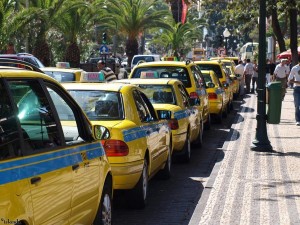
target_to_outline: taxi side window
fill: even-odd
[[[39,82],[35,80],[30,80],[16,81],[10,80],[12,81],[8,81],[12,94],[14,100],[17,104],[18,110],[18,116],[20,123],[22,129],[25,134],[23,135],[26,143],[28,143],[27,148],[23,150],[25,150],[26,154],[32,154],[38,152],[47,150],[61,145],[61,140],[59,135],[59,131],[54,117],[53,112],[45,93],[42,88]]]
[[[189,107],[190,106],[189,101],[189,96],[186,90],[182,85],[178,85],[178,88],[180,92],[180,95],[184,104],[185,107]]]
[[[78,127],[76,120],[75,114],[69,104],[62,98],[58,92],[57,92],[52,88],[48,86],[47,88],[51,98],[54,104],[58,114],[59,120],[60,121],[64,137],[65,140],[67,145],[77,144],[85,141],[81,138],[80,137]]]
[[[204,82],[201,77],[198,71],[195,67],[191,67],[192,73],[194,78],[196,82],[196,87],[199,88],[203,86],[205,86]]]
[[[3,160],[13,158],[21,155],[20,146],[20,136],[18,130],[18,119],[15,114],[13,107],[9,98],[8,90],[4,88],[4,84],[0,81],[0,136],[0,161]]]
[[[152,104],[148,98],[144,93],[140,92],[140,94],[149,111],[151,115],[152,120],[156,120],[158,119],[156,115],[155,110]]]
[[[142,123],[143,122],[148,122],[152,120],[153,120],[153,118],[147,106],[143,100],[139,92],[135,90],[134,92],[133,90],[133,95],[135,102],[139,117]]]

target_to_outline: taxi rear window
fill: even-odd
[[[142,78],[143,74],[151,73],[152,74],[156,73],[157,78],[174,78],[179,80],[183,83],[186,88],[191,87],[191,82],[190,77],[186,68],[182,67],[179,67],[171,66],[169,67],[143,67],[137,68],[133,71],[132,78]]]
[[[98,90],[69,90],[69,92],[72,96],[78,103],[91,121],[100,120],[120,120],[124,119],[124,116],[122,104],[121,97],[119,92],[108,91]]]
[[[220,67],[219,65],[211,64],[197,64],[200,68],[200,70],[212,70],[217,74],[218,78],[222,78],[223,76],[222,77],[222,72]]]
[[[140,84],[139,86],[143,91],[151,102],[151,103],[160,104],[176,104],[175,96],[174,95],[172,86],[168,85],[166,85]]]
[[[75,81],[75,74],[70,72],[65,72],[49,71],[44,71],[46,74],[50,76],[56,80],[60,82],[66,82]]]

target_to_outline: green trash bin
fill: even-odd
[[[267,122],[270,124],[279,124],[280,122],[281,113],[282,101],[282,89],[281,82],[275,81],[277,82],[272,82],[268,85],[267,86],[267,97],[268,95],[267,103],[268,101],[267,110]]]

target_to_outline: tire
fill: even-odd
[[[102,194],[95,220],[94,221],[93,225],[111,225],[112,223],[112,190],[111,185],[110,185],[107,183],[105,183]]]
[[[189,133],[188,133],[186,138],[186,142],[185,142],[183,150],[184,152],[184,154],[182,158],[185,163],[188,163],[190,161],[191,157],[191,145],[189,135]]]
[[[168,147],[168,157],[164,167],[159,173],[159,178],[164,179],[162,180],[166,180],[170,178],[171,176],[171,171],[172,157],[171,153],[172,149],[171,143]]]
[[[208,116],[207,120],[204,125],[204,129],[206,130],[210,130],[211,126],[211,118],[209,113]]]
[[[148,194],[148,183],[149,179],[148,174],[148,163],[146,159],[144,159],[144,163],[142,173],[140,178],[136,186],[135,187],[132,191],[131,195],[131,199],[133,204],[132,206],[137,209],[141,209],[145,208],[147,200]]]
[[[203,142],[203,124],[201,121],[200,127],[201,125],[197,139],[192,143],[193,145],[193,146],[202,148]]]

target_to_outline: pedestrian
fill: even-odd
[[[247,62],[244,68],[244,73],[243,73],[245,80],[246,90],[246,94],[249,94],[250,92],[250,88],[253,72],[254,72],[253,65],[250,60],[251,59],[247,59],[246,62]]]
[[[299,56],[298,63],[298,64],[293,67],[292,68],[288,78],[288,82],[294,84],[293,87],[294,91],[293,92],[294,101],[295,109],[295,113],[296,125],[299,126],[300,126],[300,58]]]
[[[253,60],[253,69],[252,82],[252,86],[251,93],[255,93],[257,85],[258,73],[258,66],[256,60]]]
[[[272,64],[271,66],[271,61],[270,59],[266,59],[266,84],[269,84],[271,81],[271,70]],[[272,73],[273,75],[273,72]]]
[[[235,71],[234,71],[236,75],[238,80],[239,80],[239,96],[242,97],[244,96],[244,92],[245,92],[244,88],[245,84],[244,77],[243,72],[244,74],[244,68],[243,61],[241,60],[237,63],[239,64],[235,67]]]
[[[276,67],[274,71],[274,73],[273,80],[282,82],[281,83],[282,91],[282,99],[283,101],[285,96],[287,84],[287,78],[289,74],[289,72],[286,66],[285,61],[287,60],[283,59],[282,59],[278,65]]]
[[[101,71],[104,75],[105,80],[108,82],[113,80],[117,80],[117,78],[115,74],[114,73],[111,68],[105,66],[105,62],[101,60],[99,60],[97,64],[97,68],[98,68],[100,73]]]

